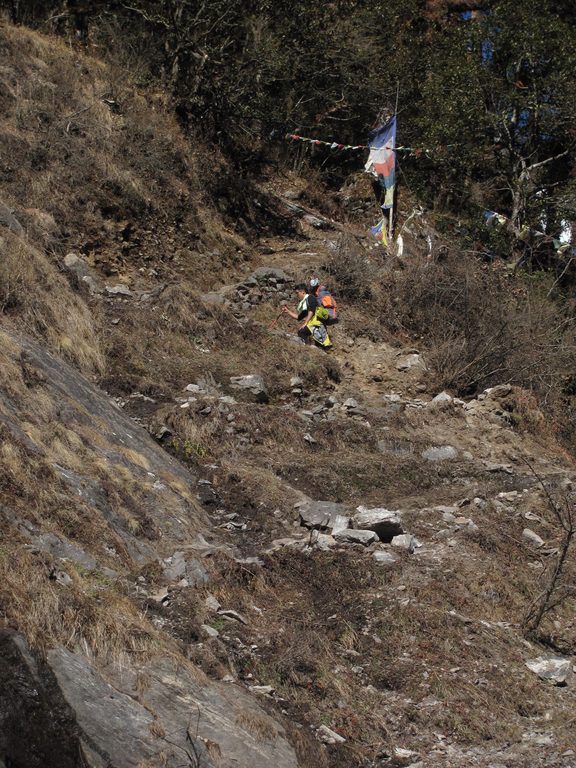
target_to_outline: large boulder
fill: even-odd
[[[331,530],[333,534],[338,531],[349,527],[349,517],[347,508],[343,505],[334,502],[309,500],[300,505],[299,510],[301,524],[310,529],[327,530]]]
[[[371,530],[375,532],[380,540],[386,542],[391,542],[394,537],[404,533],[400,513],[399,511],[393,511],[382,508],[373,508],[369,509],[359,505],[356,513],[353,518],[353,524],[355,528]]]

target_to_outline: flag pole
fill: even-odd
[[[389,210],[388,235],[388,239],[390,245],[392,243],[393,229],[394,201],[393,198],[392,204]],[[394,117],[397,118],[398,105],[399,101],[399,80],[398,78],[397,83],[396,100],[395,104]],[[394,151],[395,153],[394,158],[395,174],[396,172],[397,161],[396,144],[396,138],[395,141]],[[394,186],[394,194],[396,194],[396,183]]]

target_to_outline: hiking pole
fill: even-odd
[[[283,312],[283,310],[281,310],[279,314],[272,322],[269,326],[269,329],[275,328],[277,324],[282,316]]]

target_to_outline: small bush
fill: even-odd
[[[576,349],[569,333],[574,321],[563,317],[560,309],[551,303],[540,285],[530,283],[522,277],[506,276],[485,265],[451,252],[441,262],[419,259],[392,276],[390,290],[393,295],[394,321],[412,336],[421,338],[427,348],[427,359],[436,388],[449,388],[461,395],[473,395],[486,387],[505,382],[526,388],[538,397],[539,401],[551,403],[558,393],[562,375],[573,369]]]
[[[377,264],[370,257],[368,253],[353,236],[343,234],[333,254],[323,267],[326,272],[333,280],[339,296],[354,301],[370,300],[373,296],[375,280],[377,282]]]

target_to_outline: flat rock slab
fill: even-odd
[[[64,696],[75,713],[81,741],[89,747],[91,758],[87,763],[92,768],[140,768],[144,763],[151,768],[174,768],[189,764],[199,768],[236,768],[243,765],[258,768],[297,768],[298,762],[295,753],[286,739],[282,726],[260,708],[253,696],[237,686],[211,682],[199,672],[165,657],[157,657],[139,666],[108,667],[101,671],[96,670],[85,657],[57,647],[48,653],[48,660]],[[208,742],[219,757],[215,762],[206,749]],[[144,678],[147,682],[145,689],[139,688],[138,681]]]
[[[339,543],[360,544],[366,546],[377,540],[377,536],[374,531],[353,529],[338,530],[334,535],[334,539]]]
[[[361,506],[357,508],[357,512],[353,517],[352,521],[355,528],[375,531],[380,540],[386,542],[391,542],[394,536],[402,535],[404,531],[399,511],[393,511],[382,508],[375,508],[369,509]]]
[[[97,564],[96,559],[79,547],[63,537],[52,533],[46,532],[32,537],[32,545],[42,551],[47,552],[55,558],[72,561],[80,565],[87,570],[91,571],[97,569]]]
[[[348,528],[349,524],[349,510],[345,505],[327,501],[315,501],[311,500],[301,505],[299,509],[301,524],[310,529],[327,530],[331,530],[333,534],[338,531]]]

